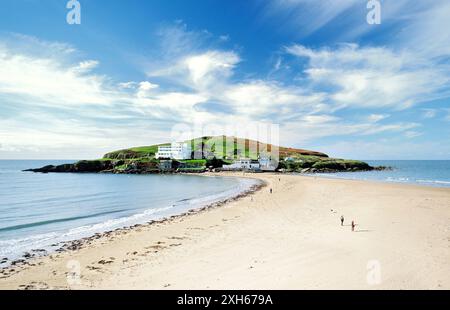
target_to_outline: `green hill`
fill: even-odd
[[[269,152],[273,149],[273,145],[263,143],[253,140],[233,137],[217,136],[215,137],[203,137],[186,141],[185,142],[190,143],[196,159],[205,158],[209,159],[214,158],[229,160],[242,157],[257,159],[260,154],[266,150]],[[154,158],[159,146],[163,146],[170,145],[170,142],[165,144],[137,147],[111,152],[104,155],[104,159],[127,159],[150,158]],[[303,155],[306,156],[314,156],[322,158],[328,158],[326,154],[319,152],[301,149],[283,147],[279,147],[280,160],[281,159]]]
[[[48,172],[97,173],[135,173],[139,174],[173,172],[199,172],[204,171],[209,167],[220,168],[225,164],[232,163],[234,159],[245,158],[258,159],[259,156],[268,154],[272,151],[276,151],[275,146],[251,140],[232,137],[217,136],[215,137],[204,137],[186,141],[191,144],[193,159],[166,161],[155,158],[159,146],[168,146],[170,143],[131,148],[107,153],[102,159],[85,161],[80,161],[76,163],[56,166],[51,165],[37,169],[30,169],[26,171],[50,173]],[[325,172],[356,171],[364,171],[377,169],[382,170],[387,167],[374,168],[361,161],[331,158],[324,153],[302,149],[283,147],[277,147],[279,154],[279,170],[290,172],[310,173]]]

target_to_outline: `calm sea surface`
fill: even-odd
[[[335,178],[339,178],[365,180],[372,180],[386,182],[407,183],[421,185],[441,187],[450,187],[450,160],[423,161],[409,160],[400,161],[396,160],[383,160],[377,161],[367,160],[368,163],[373,166],[388,166],[393,167],[393,170],[364,172],[341,173],[331,174],[320,174],[323,176]]]
[[[187,175],[124,175],[102,174],[38,174],[20,171],[24,169],[40,167],[49,164],[61,164],[69,161],[0,161],[0,258],[16,259],[34,249],[45,249],[50,251],[57,248],[56,243],[82,238],[98,233],[179,214],[194,208],[198,208],[240,193],[255,184],[253,180],[216,177],[206,177]]]

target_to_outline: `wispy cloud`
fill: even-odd
[[[417,131],[406,131],[405,134],[406,137],[410,139],[418,137],[422,135],[422,133]]]
[[[437,115],[437,110],[435,109],[422,109],[423,113],[423,117],[428,119],[433,118]]]
[[[106,104],[110,103],[110,98],[104,87],[107,81],[104,76],[93,74],[90,72],[98,65],[98,61],[89,60],[77,63],[66,63],[74,50],[63,50],[64,53],[54,56],[53,51],[46,55],[38,49],[37,56],[32,48],[26,51],[8,46],[3,41],[0,45],[0,93],[4,95],[17,96],[22,96],[31,100],[38,104],[57,106],[72,105],[94,104]],[[49,43],[46,49],[54,48],[55,44]],[[40,46],[45,43],[39,42]]]
[[[450,47],[448,43],[450,40],[450,20],[448,17],[450,13],[450,2],[446,0],[434,0],[436,1],[419,2],[419,1],[412,3],[409,1],[402,6],[403,12],[400,12],[399,17],[406,16],[402,29],[396,36],[392,38],[391,44],[398,48],[406,48],[420,54],[424,57],[438,59],[443,57],[448,59],[450,55]],[[417,8],[412,13],[411,8]]]
[[[445,119],[450,122],[450,109],[447,109],[447,115]]]
[[[355,44],[347,44],[341,45],[334,49],[329,48],[311,49],[301,45],[295,44],[286,48],[286,53],[302,58],[307,59],[308,63],[304,72],[314,86],[323,87],[335,87],[337,91],[330,93],[330,97],[337,106],[342,107],[352,106],[365,107],[392,107],[400,109],[404,109],[419,103],[448,96],[450,69],[446,66],[438,66],[434,63],[407,52],[396,52],[386,47],[361,47]]]
[[[365,7],[365,4],[358,0],[344,0],[340,1],[328,0],[319,1],[313,0],[269,0],[264,4],[263,14],[265,19],[275,19],[279,22],[282,22],[284,28],[294,29],[299,36],[307,36],[317,31],[349,10],[359,6]]]

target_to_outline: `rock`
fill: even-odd
[[[377,171],[383,171],[388,170],[386,171],[394,170],[394,168],[393,167],[385,166],[379,166],[372,168]]]
[[[30,169],[24,170],[22,171],[29,172],[44,173],[55,172],[55,169],[56,167],[52,165],[48,165],[41,168],[35,169]]]
[[[112,167],[115,168],[119,166],[121,166],[125,164],[125,161],[123,160],[113,160],[111,163]]]
[[[33,255],[27,252],[22,256],[25,258],[29,258],[33,257]]]
[[[89,172],[94,173],[113,168],[110,160],[95,160],[91,161],[80,161],[75,164],[74,163],[74,168],[75,172]]]
[[[73,172],[80,173],[96,173],[113,168],[111,160],[93,160],[91,161],[80,161],[74,164],[65,164],[57,166],[49,165],[41,168],[35,169],[28,169],[23,171],[42,173],[69,173]]]

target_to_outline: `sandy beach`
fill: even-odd
[[[216,208],[150,225],[144,225],[128,230],[117,231],[91,240],[75,249],[31,260],[25,265],[11,267],[0,274],[0,289],[450,289],[450,189],[360,181],[330,179],[292,175],[262,174],[246,174],[245,177],[259,178],[268,184],[256,192]],[[351,220],[357,223],[355,232],[351,232]],[[346,219],[343,227],[339,221],[342,214]],[[242,173],[226,174],[242,177]]]

